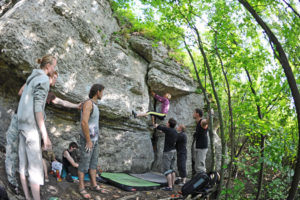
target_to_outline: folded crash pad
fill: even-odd
[[[162,174],[157,173],[153,172],[146,172],[148,173],[138,174],[129,174],[132,176],[148,181],[160,184],[161,186],[165,186],[167,185],[167,181],[166,177]]]

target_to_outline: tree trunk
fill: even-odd
[[[208,104],[208,112],[210,120],[209,121],[209,133],[211,149],[212,158],[212,162],[210,167],[213,171],[215,168],[215,147],[214,142],[213,125],[213,120],[211,112],[211,106],[210,102],[206,93],[206,88],[204,88],[200,80],[198,73],[198,71],[196,71],[196,72],[197,78],[201,88],[202,92],[205,92],[205,99],[207,100]],[[184,43],[187,50],[191,59],[192,59],[192,62],[195,69],[196,70],[196,64],[190,51],[186,43],[185,39],[184,38]],[[190,25],[190,29],[191,27],[190,22],[186,19],[187,23]],[[183,16],[184,18],[184,15]]]
[[[198,72],[196,65],[196,64],[192,55],[185,40],[185,38],[183,38],[184,40],[185,47],[188,52],[189,55],[191,59],[196,73],[197,79],[203,93],[204,93],[206,101],[207,101],[208,105],[209,122],[209,133],[211,149],[212,162],[210,168],[213,170],[215,170],[215,147],[214,142],[213,125],[213,120],[211,112],[211,106],[210,102],[206,93],[206,85],[205,88],[204,88],[200,80]],[[186,18],[186,16],[185,15],[181,13],[181,14],[186,21],[190,26],[191,29],[190,21]],[[206,81],[206,76],[205,78],[205,83]]]
[[[198,82],[201,89],[203,93],[208,106],[210,119],[211,119],[209,123],[209,132],[212,132],[213,124],[213,122],[212,117],[210,112],[211,108],[211,104],[209,99],[207,95],[206,89],[204,88],[199,76],[196,64],[192,54],[191,54],[190,50],[187,45],[185,39],[184,40],[185,47],[190,57],[193,64],[197,79]],[[213,140],[213,135],[210,134],[211,147],[213,162],[213,166],[214,164],[215,156],[214,143],[212,142]]]
[[[191,27],[195,32],[197,36],[198,47],[203,57],[208,73],[211,83],[213,91],[216,101],[218,109],[218,115],[220,123],[221,138],[222,148],[221,164],[220,179],[220,184],[218,185],[217,194],[217,198],[215,199],[219,199],[223,183],[224,175],[224,170],[223,166],[225,163],[225,147],[226,145],[224,131],[223,119],[221,106],[217,91],[216,90],[213,79],[210,66],[204,50],[203,47],[200,35],[198,29],[194,26],[192,27]]]
[[[288,197],[288,200],[293,200],[295,197],[297,192],[299,180],[300,180],[300,94],[291,68],[287,57],[281,45],[281,44],[273,33],[270,29],[256,12],[249,3],[245,0],[238,0],[251,14],[255,19],[260,26],[261,26],[268,36],[269,40],[273,43],[278,54],[278,59],[282,66],[291,90],[295,105],[296,109],[298,124],[298,130],[299,134],[298,145],[297,162],[295,167],[295,171],[292,182]]]
[[[231,94],[230,86],[229,84],[226,72],[225,71],[222,59],[218,51],[217,42],[217,34],[215,38],[216,39],[215,43],[215,47],[216,53],[221,65],[223,75],[225,79],[227,90],[228,103],[228,107],[230,118],[230,127],[229,131],[230,141],[231,152],[230,161],[228,168],[228,180],[226,184],[226,194],[225,199],[228,199],[228,194],[227,192],[230,185],[232,174],[232,169],[234,164],[235,148],[235,142],[234,137],[235,139],[233,128],[234,124],[233,123],[233,115],[232,111]]]
[[[264,156],[265,140],[265,136],[261,134],[260,149],[261,149],[260,154],[260,155],[262,159],[260,166],[260,169],[258,179],[258,184],[257,189],[256,200],[258,200],[260,196],[263,183],[263,179],[264,165]],[[256,92],[253,87],[252,85],[252,81],[249,73],[247,69],[245,68],[246,73],[249,81],[252,93],[256,96]],[[260,105],[256,102],[256,105],[259,119],[262,120],[263,117],[262,116]]]

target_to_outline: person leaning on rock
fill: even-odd
[[[47,104],[51,104],[51,103],[56,105],[60,105],[64,107],[69,108],[81,109],[81,103],[75,104],[70,102],[66,100],[61,99],[54,94],[53,92],[49,92],[47,98],[46,102]],[[58,74],[57,72],[53,72],[55,73],[50,77],[50,86],[53,87],[55,86],[58,76]],[[20,97],[25,86],[25,84],[24,84],[19,91],[19,95]]]
[[[168,187],[161,188],[163,189],[161,190],[168,191],[172,191],[175,181],[176,176],[175,171],[176,151],[176,147],[175,147],[178,135],[178,134],[175,128],[177,123],[175,119],[171,118],[167,121],[167,126],[161,126],[163,125],[154,124],[157,129],[157,130],[161,130],[165,135],[165,137],[163,155],[162,166],[163,164],[163,173],[166,177],[168,183]]]
[[[192,149],[192,172],[193,176],[201,172],[206,172],[206,165],[205,167],[206,156],[208,149],[208,136],[207,131],[208,133],[208,128],[209,118],[205,119],[201,118],[203,117],[203,112],[201,109],[197,108],[194,110],[193,117],[197,124],[195,133],[194,133]]]

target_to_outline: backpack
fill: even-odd
[[[218,173],[219,172],[211,172],[207,173],[203,172],[201,172],[197,174],[189,181],[183,186],[181,191],[183,196],[187,196],[191,194],[192,196],[193,197],[199,194],[203,194],[203,196],[206,196],[214,192],[215,186],[219,183],[220,177]]]
[[[9,200],[8,195],[5,188],[1,186],[0,187],[0,199],[3,200]]]
[[[193,194],[197,193],[206,187],[209,183],[210,179],[208,175],[204,172],[199,172],[201,173],[196,174],[191,180],[184,184],[184,185],[181,190],[183,196],[188,196],[190,194],[194,195]]]

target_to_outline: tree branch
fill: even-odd
[[[295,15],[296,13],[296,17],[297,15],[300,19],[300,16],[298,12],[287,2],[285,0],[281,0],[294,12]]]

